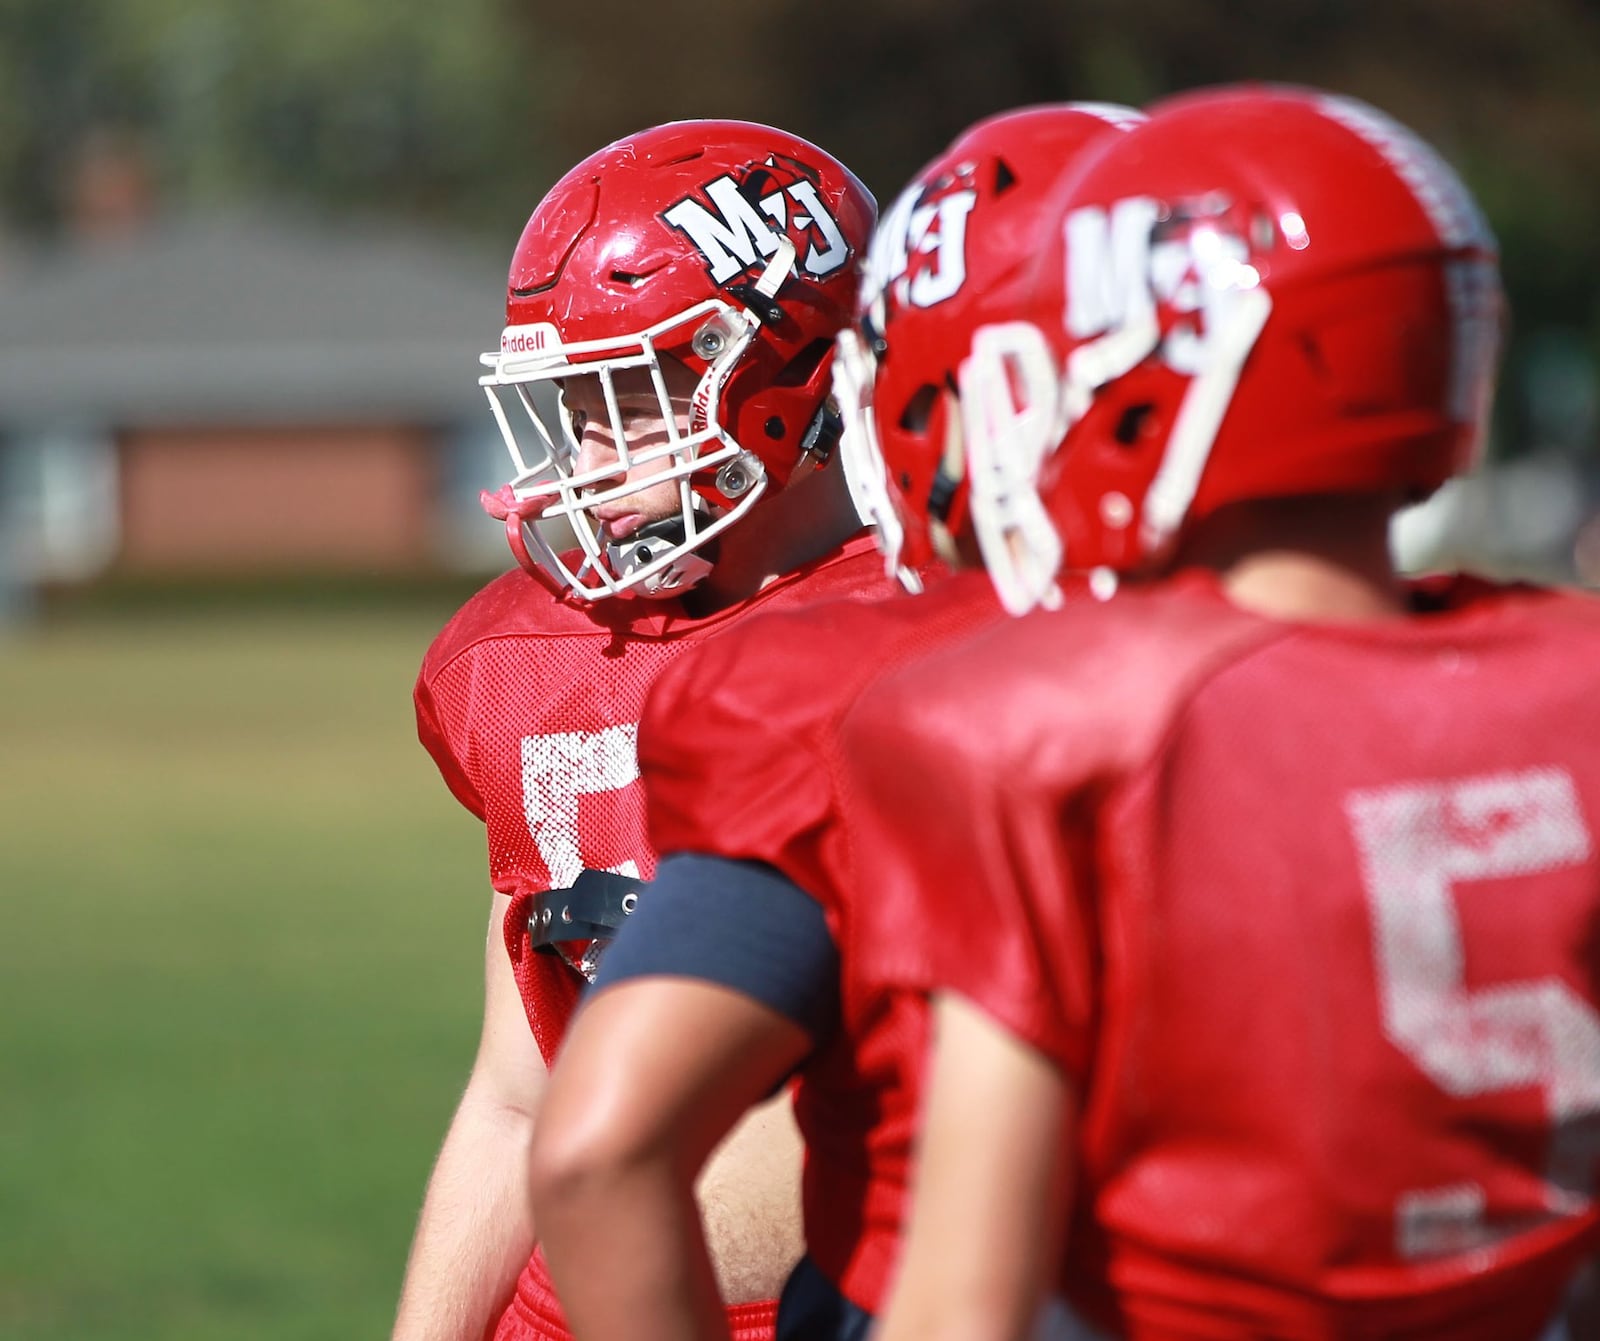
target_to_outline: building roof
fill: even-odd
[[[219,212],[158,219],[130,236],[9,247],[0,257],[0,425],[69,419],[127,426],[152,424],[445,421],[483,412],[476,355],[496,346],[503,319],[505,256],[453,238],[353,223]]]

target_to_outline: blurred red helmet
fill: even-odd
[[[682,590],[708,572],[710,543],[770,489],[781,488],[806,453],[825,457],[838,433],[826,412],[834,334],[853,316],[859,266],[875,217],[874,199],[849,170],[814,145],[778,129],[736,121],[694,121],[665,124],[618,141],[582,161],[555,185],[530,217],[512,259],[501,350],[482,356],[489,373],[481,378],[516,470],[497,502],[519,560],[590,600],[631,589],[648,595]],[[652,482],[677,481],[680,514],[621,544],[605,539],[593,510],[639,489],[624,476],[644,465]],[[577,467],[578,436],[562,402],[576,378],[595,378],[589,403],[607,406],[619,460],[584,472]],[[613,378],[630,369],[636,385],[653,386],[668,428],[644,446],[629,441]],[[678,360],[697,380],[686,418],[669,407],[661,356]],[[576,535],[581,555],[574,567],[533,522],[563,519]]]
[[[1052,207],[1058,226],[1029,278],[1025,325],[990,331],[990,351],[965,371],[991,405],[1004,405],[1023,353],[1047,341],[1062,370],[1057,407],[1058,446],[1037,475],[1037,492],[1004,475],[1011,452],[1003,410],[971,446],[973,479],[993,477],[1004,500],[977,520],[986,558],[1023,607],[1048,598],[1060,562],[1075,570],[1135,571],[1167,555],[1187,525],[1234,501],[1314,494],[1400,490],[1418,499],[1474,462],[1485,430],[1503,312],[1494,239],[1465,185],[1431,148],[1402,126],[1364,103],[1307,89],[1244,85],[1183,95],[1152,107],[1150,118],[1065,182]],[[1024,539],[1038,528],[1041,494],[1060,535],[1054,555]],[[1037,420],[1037,396],[1022,395],[1024,413]]]
[[[935,537],[942,548],[956,545],[969,528],[962,444],[954,405],[957,369],[969,351],[973,332],[994,311],[1041,244],[1048,217],[1041,212],[1064,168],[1079,152],[1142,119],[1135,110],[1110,104],[1066,103],[1016,109],[975,123],[917,174],[885,215],[870,246],[856,327],[841,334],[835,380],[848,425],[841,450],[859,511],[876,529],[890,569],[909,583],[934,555]]]

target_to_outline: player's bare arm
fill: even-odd
[[[877,1335],[880,1341],[1024,1341],[1030,1337],[1059,1255],[1069,1170],[1064,1165],[1073,1107],[1067,1078],[1051,1061],[1010,1034],[961,996],[943,993],[935,999],[935,1050],[918,1151],[904,1257]]]
[[[727,1335],[717,1277],[694,1195],[696,1179],[708,1156],[750,1106],[772,1091],[812,1047],[810,1036],[796,1024],[759,1003],[710,982],[662,977],[627,980],[598,992],[576,1017],[551,1084],[534,1146],[528,1184],[552,1272],[575,1332],[591,1341],[720,1337]],[[799,1241],[737,1242],[794,1223],[798,1195],[793,1163],[783,1162],[792,1200],[787,1217],[755,1216],[738,1203],[755,1188],[743,1189],[714,1160],[700,1184],[711,1197],[707,1220],[723,1227],[720,1258],[751,1279],[723,1281],[732,1303],[736,1292],[764,1298],[776,1293],[799,1252]],[[743,1157],[771,1159],[772,1111],[751,1115],[760,1136]],[[630,1264],[626,1273],[590,1270],[599,1256]],[[727,1153],[741,1149],[737,1134]]]
[[[535,1242],[534,1222],[523,1188],[526,1154],[548,1074],[525,1017],[503,941],[502,925],[509,898],[498,894],[493,898],[485,950],[485,1001],[483,1027],[475,1063],[432,1173],[409,1257],[393,1335],[395,1341],[479,1341],[503,1310]]]
[[[737,1304],[776,1297],[802,1250],[799,1180],[803,1149],[787,1091],[774,1095],[745,1113],[712,1153],[696,1183],[696,1198],[719,1289],[725,1302]]]

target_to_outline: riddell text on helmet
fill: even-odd
[[[536,353],[558,346],[561,342],[559,333],[553,324],[543,322],[530,324],[507,326],[501,335],[500,348],[502,354],[521,353]]]

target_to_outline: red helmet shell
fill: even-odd
[[[799,459],[804,436],[828,391],[833,335],[853,316],[859,266],[876,215],[873,197],[843,164],[814,145],[784,131],[752,123],[713,120],[667,123],[615,142],[580,162],[555,185],[531,215],[511,260],[506,313],[509,328],[548,324],[564,346],[642,331],[714,296],[742,302],[775,250],[773,230],[786,234],[796,246],[795,272],[765,305],[761,331],[722,387],[721,420],[743,448],[759,456],[779,486]],[[702,375],[709,361],[694,351],[686,328],[676,343],[658,346]]]
[[[1430,147],[1384,114],[1353,100],[1297,88],[1249,86],[1197,92],[1155,105],[1148,120],[1072,176],[1052,206],[1060,228],[1030,277],[1031,317],[1055,346],[1064,368],[1066,436],[1042,471],[1041,485],[1072,569],[1141,567],[1169,548],[1184,527],[1230,502],[1283,496],[1399,489],[1421,497],[1474,462],[1487,416],[1503,308],[1493,237],[1465,185]]]
[[[889,496],[904,532],[900,561],[918,569],[933,559],[929,517],[959,545],[968,530],[967,497],[955,410],[957,371],[970,350],[974,330],[988,319],[1036,255],[1050,217],[1043,211],[1065,166],[1086,150],[1142,119],[1135,110],[1110,104],[1070,103],[1034,106],[1006,112],[973,124],[914,177],[886,214],[874,238],[862,292],[860,330],[875,363],[870,394],[873,423],[888,479]]]

